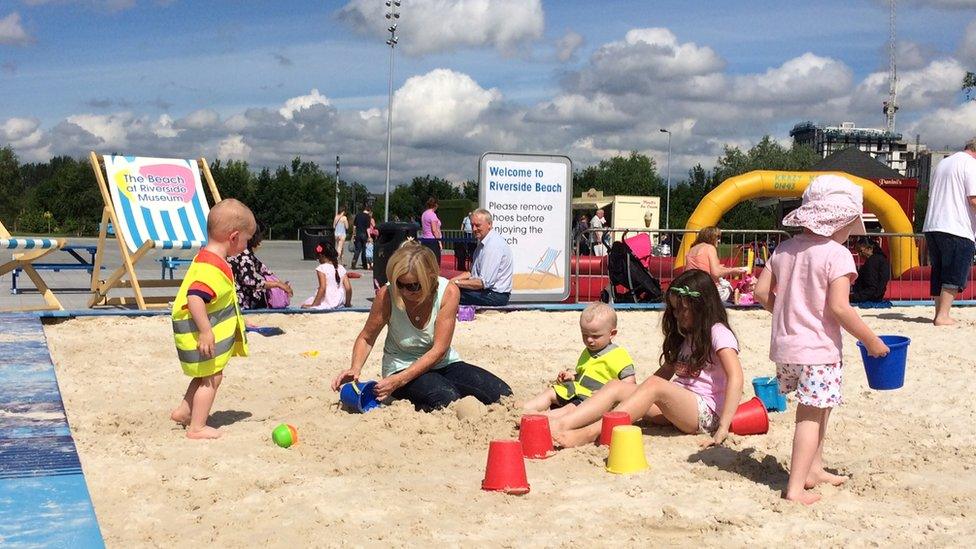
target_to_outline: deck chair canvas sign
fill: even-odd
[[[140,261],[155,251],[164,250],[169,256],[177,252],[192,253],[205,245],[207,240],[206,222],[210,207],[201,178],[201,171],[215,203],[220,197],[205,159],[194,160],[108,155],[101,158],[92,151],[90,160],[105,204],[94,267],[95,273],[99,273],[111,238],[106,231],[107,222],[111,222],[122,259],[121,265],[104,280],[93,279],[90,306],[105,305],[130,305],[132,298],[108,296],[109,291],[119,288],[131,288],[135,304],[142,310],[151,305],[164,305],[172,300],[173,296],[145,296],[143,288],[178,287],[183,280],[140,280],[136,268]]]

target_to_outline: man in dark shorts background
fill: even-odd
[[[357,258],[361,257],[362,269],[367,269],[366,246],[369,237],[368,232],[370,227],[371,211],[368,203],[364,203],[363,210],[355,215],[353,226],[355,230],[354,241],[354,252],[350,266],[354,270]]]
[[[923,231],[925,236],[931,268],[930,293],[935,298],[935,313],[933,324],[938,326],[955,324],[949,314],[955,295],[965,288],[969,280],[976,247],[976,138],[967,141],[964,150],[942,160],[937,167],[929,187],[929,199]]]

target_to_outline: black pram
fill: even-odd
[[[653,277],[636,257],[629,246],[624,241],[617,241],[611,246],[608,256],[608,267],[610,286],[601,292],[601,301],[609,303],[656,303],[663,301],[663,293],[659,281]]]

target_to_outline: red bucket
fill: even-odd
[[[749,435],[764,434],[768,432],[769,424],[768,414],[765,406],[761,400],[757,397],[753,398],[739,405],[732,420],[730,430],[737,435]]]
[[[524,457],[532,459],[544,459],[554,450],[548,417],[544,415],[525,415],[521,417],[519,439],[521,443]]]
[[[508,494],[519,495],[528,493],[530,489],[527,479],[523,456],[522,445],[518,440],[496,440],[490,442],[485,476],[482,483],[482,489],[489,491],[501,491]]]
[[[629,413],[617,411],[608,412],[603,415],[601,433],[598,444],[602,446],[610,445],[612,437],[613,428],[620,425],[631,425],[632,422]]]

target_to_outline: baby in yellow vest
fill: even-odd
[[[579,404],[612,379],[619,379],[632,384],[636,383],[633,362],[628,352],[623,348],[612,343],[612,339],[617,335],[617,317],[613,308],[604,303],[593,303],[585,308],[580,317],[580,327],[585,348],[580,355],[575,370],[561,371],[557,377],[557,383],[534,397],[523,405],[524,411],[542,413],[553,418],[562,416],[571,411]]]
[[[247,206],[235,199],[223,199],[211,209],[207,220],[208,242],[195,257],[188,270],[174,302],[172,312],[172,323],[177,353],[184,373],[192,378],[182,401],[171,413],[172,420],[187,427],[186,436],[192,439],[210,439],[220,437],[220,431],[205,425],[222,379],[222,372],[231,356],[247,356],[247,348],[244,321],[238,306],[233,275],[226,258],[243,252],[256,229],[255,217]]]

